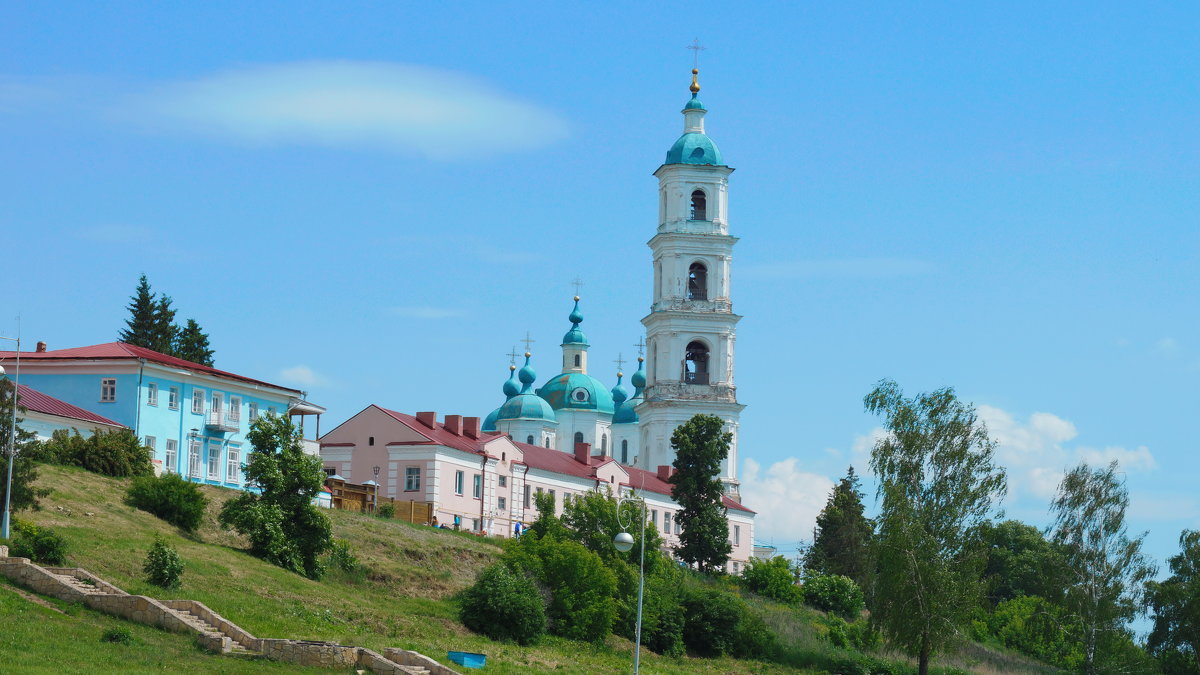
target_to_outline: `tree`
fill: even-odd
[[[672,447],[677,451],[673,464],[675,471],[669,481],[672,485],[672,498],[681,506],[676,516],[682,528],[677,555],[684,562],[697,565],[700,571],[708,573],[722,569],[732,551],[732,544],[729,539],[728,524],[722,500],[724,489],[719,477],[722,463],[727,457],[732,434],[724,430],[724,421],[719,417],[700,414],[676,428],[671,438]]]
[[[20,424],[24,420],[19,416],[27,410],[21,404],[19,394],[14,397],[16,387],[10,379],[0,379],[0,505],[5,500],[9,454],[12,440],[13,420],[13,406],[15,401],[18,414],[16,421],[16,454],[13,465],[12,482],[12,496],[10,502],[10,511],[17,512],[27,509],[39,509],[38,499],[51,494],[49,489],[33,487],[38,475],[36,465],[30,451],[37,446],[36,433],[21,428]]]
[[[987,583],[989,606],[994,607],[1002,602],[1024,596],[1037,596],[1055,603],[1061,603],[1064,588],[1068,585],[1065,559],[1061,548],[1048,541],[1039,529],[1016,520],[1007,520],[1000,523],[987,522],[981,527],[980,536],[988,555],[983,574]]]
[[[746,565],[742,575],[741,585],[746,589],[785,604],[798,605],[804,598],[804,593],[796,583],[795,573],[787,559],[782,556],[777,555],[769,559],[752,558]]]
[[[805,567],[824,575],[839,575],[851,578],[862,588],[867,588],[872,570],[870,558],[870,545],[874,530],[874,523],[865,517],[858,477],[851,465],[847,474],[832,491],[825,506],[817,517],[813,543],[805,557]]]
[[[1162,661],[1168,659],[1185,663],[1189,661],[1194,673],[1200,670],[1200,531],[1184,530],[1179,537],[1180,553],[1170,558],[1168,562],[1172,575],[1163,582],[1151,582],[1148,586],[1151,607],[1154,614],[1154,625],[1147,642],[1148,650]]]
[[[905,399],[897,383],[884,379],[863,399],[867,411],[883,416],[888,433],[875,444],[870,462],[879,482],[878,494],[882,501],[875,547],[879,573],[873,591],[872,620],[892,643],[918,659],[920,675],[927,675],[931,654],[947,647],[969,621],[983,591],[980,573],[984,559],[976,532],[1006,488],[1005,472],[993,463],[994,445],[971,405],[959,402],[951,387]]]
[[[152,337],[152,343],[149,348],[162,353],[174,356],[176,338],[180,331],[174,320],[176,312],[172,307],[172,300],[171,296],[161,295],[155,307],[154,326]]]
[[[332,547],[331,522],[314,504],[313,500],[322,487],[326,476],[320,458],[303,452],[300,434],[288,418],[268,413],[254,423],[247,437],[253,449],[244,473],[248,482],[260,488],[261,493],[244,492],[224,505],[218,518],[222,526],[231,527],[250,539],[252,553],[276,565],[315,579],[322,577],[325,567],[320,556]]]
[[[153,474],[153,466],[149,448],[143,445],[130,429],[119,429],[106,432],[98,429],[85,438],[76,430],[59,429],[53,432],[50,439],[40,443],[33,451],[34,458],[40,461],[81,467],[92,472],[114,477],[145,476]]]
[[[627,523],[634,542],[633,548],[625,553],[618,552],[613,542],[613,535],[624,530],[617,516],[617,500],[609,494],[592,490],[576,495],[570,503],[564,506],[561,522],[566,529],[565,536],[583,545],[600,556],[607,563],[615,558],[637,566],[642,545],[639,519],[643,512],[643,500],[626,501],[622,506],[622,518],[631,514],[632,522]],[[645,570],[652,572],[660,565],[662,540],[654,526],[648,523],[645,532],[646,549]]]
[[[131,315],[126,321],[127,328],[119,332],[118,340],[133,345],[153,349],[158,340],[157,335],[157,304],[145,274],[139,276],[139,283],[127,308]]]
[[[210,347],[208,334],[204,333],[198,323],[193,319],[188,319],[185,327],[178,332],[173,350],[173,355],[185,360],[211,367],[213,366],[213,351]]]
[[[1154,575],[1155,569],[1140,551],[1145,533],[1132,539],[1128,536],[1125,521],[1128,495],[1123,483],[1117,476],[1118,464],[1114,460],[1107,468],[1093,470],[1083,462],[1064,476],[1051,507],[1055,517],[1051,530],[1051,541],[1062,546],[1071,575],[1065,597],[1065,606],[1077,615],[1082,632],[1079,638],[1083,648],[1083,672],[1088,675],[1112,671],[1109,663],[1122,658],[1130,635],[1124,624],[1138,614],[1143,584]]]

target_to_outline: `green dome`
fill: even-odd
[[[724,165],[721,153],[711,139],[705,134],[697,132],[686,132],[678,139],[667,153],[664,164]]]
[[[567,409],[574,410],[595,410],[599,412],[612,414],[615,410],[612,396],[603,383],[588,375],[581,373],[563,373],[551,379],[536,392],[555,410]]]
[[[644,358],[638,357],[638,369],[630,379],[635,388],[634,396],[618,406],[613,419],[614,424],[636,423],[640,421],[635,408],[644,401],[643,390],[646,383],[646,378],[644,368]]]
[[[693,94],[691,99],[686,103],[683,109],[684,111],[691,110],[706,110],[706,108],[702,102],[698,98],[698,94]]]
[[[554,411],[546,401],[534,393],[523,393],[514,397],[501,406],[498,410],[496,421],[507,420],[538,420],[550,422],[556,422]]]
[[[562,345],[577,344],[585,346],[589,344],[579,325],[584,318],[579,308],[579,296],[574,297],[575,304],[573,309],[568,318],[572,325],[568,332],[563,337]]]
[[[493,432],[497,431],[496,426],[496,422],[501,410],[499,407],[487,415],[484,419],[481,426],[481,431],[486,432]]]
[[[510,376],[503,385],[502,390],[506,398],[509,399],[520,393],[521,387],[515,372],[515,366],[510,366]]]
[[[628,393],[621,383],[623,373],[618,372],[618,377],[617,384],[612,388],[611,392],[615,408],[619,409],[621,404],[628,399]]]

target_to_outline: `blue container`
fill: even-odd
[[[447,651],[448,659],[457,664],[469,668],[483,668],[486,664],[486,654],[457,651]]]

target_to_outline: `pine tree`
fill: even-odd
[[[732,434],[723,430],[724,422],[720,417],[699,414],[674,430],[671,440],[676,456],[673,465],[676,471],[669,481],[673,484],[671,497],[681,506],[676,516],[682,528],[678,553],[680,559],[690,564],[696,564],[702,572],[712,572],[722,569],[733,549],[729,538],[728,523],[722,501],[724,489],[719,477],[722,463],[727,457]]]
[[[175,355],[174,351],[176,337],[180,331],[174,320],[176,312],[172,307],[172,297],[163,294],[155,305],[154,322],[154,329],[152,335],[152,343],[149,348],[168,355]]]
[[[186,325],[177,335],[173,352],[174,356],[210,367],[213,366],[213,351],[210,347],[208,334],[204,333],[198,323],[193,319],[188,319]]]
[[[851,578],[862,588],[867,588],[871,571],[869,548],[875,525],[864,516],[863,494],[859,488],[859,479],[851,465],[847,474],[832,491],[825,506],[817,518],[813,544],[805,558],[805,567],[824,575],[841,575]]]
[[[142,274],[139,279],[139,283],[128,307],[131,316],[126,320],[127,328],[119,332],[118,339],[122,342],[137,346],[153,349],[156,342],[157,318],[158,303],[155,302],[155,294],[151,292],[146,275]]]

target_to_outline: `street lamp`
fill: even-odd
[[[0,339],[16,342],[16,361],[11,402],[12,408],[12,414],[10,422],[10,439],[8,451],[7,471],[5,487],[5,499],[2,523],[0,527],[0,538],[8,539],[10,535],[10,514],[12,475],[16,452],[16,430],[17,398],[19,389],[20,338],[19,333],[17,338],[0,337]],[[0,365],[0,376],[6,372]],[[0,421],[1,426],[4,421]]]
[[[377,465],[373,467],[374,481],[373,513],[377,513],[378,509],[378,477],[381,470],[380,466]]]
[[[635,634],[634,675],[638,675],[640,664],[640,638],[641,634],[644,579],[646,504],[643,498],[640,512],[641,520],[640,529],[641,541],[639,565],[639,580]],[[627,531],[627,524],[621,521],[621,505],[633,501],[632,496],[624,498],[617,496],[617,514],[618,524],[623,530],[613,538],[613,543],[616,549],[623,553],[631,550],[635,542],[634,537]]]

